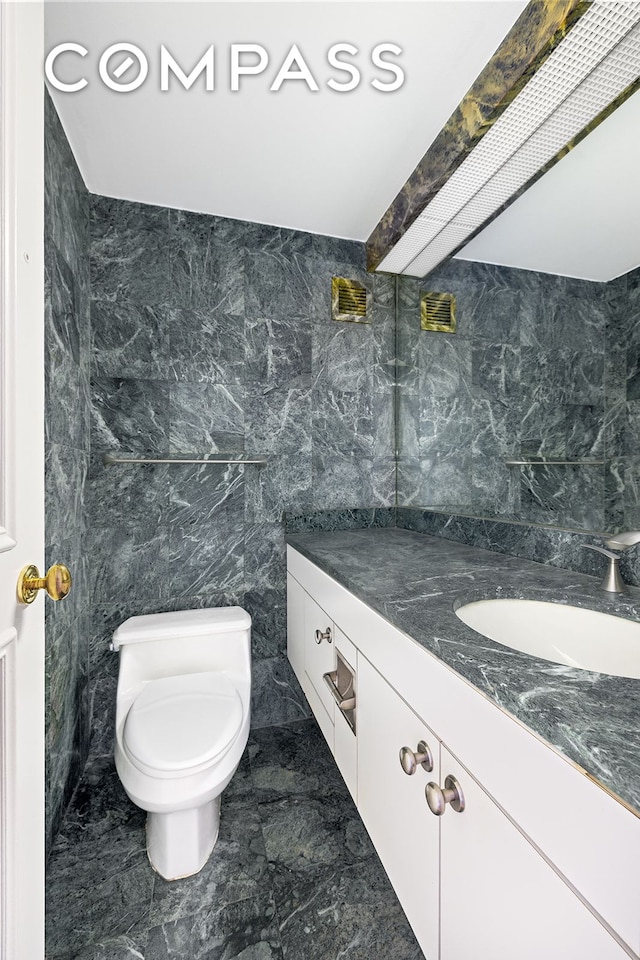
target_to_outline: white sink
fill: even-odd
[[[618,676],[640,679],[640,623],[587,609],[540,601],[517,599],[489,599],[465,604],[455,611],[459,619],[479,633],[501,644],[546,660],[573,667]]]

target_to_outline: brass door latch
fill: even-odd
[[[19,574],[17,586],[17,595],[20,603],[29,604],[33,602],[39,590],[44,589],[52,600],[57,601],[66,597],[70,591],[72,584],[72,577],[67,567],[61,564],[56,564],[51,566],[44,577],[40,577],[37,566],[31,564],[24,567]]]

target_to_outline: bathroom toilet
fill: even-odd
[[[126,620],[113,634],[112,649],[120,653],[116,709],[115,764],[122,784],[131,801],[147,812],[147,852],[152,865],[165,879],[178,879],[198,872],[205,864],[217,840],[221,794],[233,777],[247,743],[250,718],[251,669],[250,658],[250,615],[238,606],[137,616]]]

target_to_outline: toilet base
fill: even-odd
[[[219,827],[221,796],[199,807],[167,813],[148,813],[146,825],[147,843],[147,853],[152,866],[165,880],[176,880],[195,874],[200,871],[207,861],[217,840]]]

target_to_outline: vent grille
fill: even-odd
[[[428,291],[421,295],[421,329],[430,331],[451,333],[455,333],[456,327],[455,298],[453,294]]]
[[[370,323],[368,317],[370,310],[370,294],[364,285],[356,281],[341,277],[332,277],[332,319],[340,321]]]

